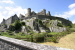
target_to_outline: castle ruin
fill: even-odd
[[[45,9],[44,8],[41,12],[35,13],[33,10],[31,13],[31,8],[28,8],[27,10],[27,14],[25,14],[25,17],[28,17],[38,15],[50,16],[51,16],[50,12],[49,10],[47,14]]]
[[[4,31],[8,30],[10,25],[16,21],[14,20],[19,20],[26,23],[27,26],[31,27],[31,30],[35,32],[61,32],[66,30],[66,28],[58,26],[58,22],[60,21],[62,22],[59,23],[63,24],[62,23],[65,25],[71,24],[71,22],[63,18],[60,18],[53,16],[52,17],[49,10],[47,14],[45,9],[44,9],[40,12],[36,13],[33,11],[31,11],[31,8],[28,8],[27,10],[27,14],[23,15],[21,13],[19,17],[15,14],[16,15],[9,17],[11,18],[9,18],[5,20],[4,18],[0,25],[0,31]],[[30,30],[30,28],[23,26],[22,27],[22,31],[25,33],[27,33],[27,30]],[[37,23],[36,19],[41,20],[41,21],[43,24],[44,25],[40,25],[40,23]],[[47,27],[46,24],[43,23],[45,23],[48,22],[46,23],[50,25],[49,27]],[[67,21],[68,24],[66,24]],[[65,22],[64,23],[64,21],[65,21]],[[46,31],[47,30],[49,31]],[[59,21],[58,21],[58,20],[59,20]]]

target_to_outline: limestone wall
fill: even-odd
[[[69,49],[57,47],[44,45],[31,42],[24,41],[16,39],[6,37],[2,36],[0,36],[0,50],[72,50],[74,49]]]
[[[9,27],[9,26],[12,22],[12,17],[8,18],[5,22],[5,23],[7,26],[8,29]]]
[[[46,10],[44,8],[42,11],[37,14],[39,15],[46,15]]]
[[[10,25],[11,24],[14,22],[16,21],[14,20],[18,20],[20,19],[16,16],[18,15],[13,15],[15,16],[12,16],[5,21],[5,23],[7,26],[8,29]]]

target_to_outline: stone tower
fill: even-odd
[[[46,15],[46,11],[47,10],[43,9],[44,15]]]
[[[27,16],[31,16],[31,8],[28,8],[27,11],[28,11]]]
[[[49,12],[45,15],[50,16],[51,16],[50,11],[48,11]]]
[[[48,11],[48,15],[51,16],[50,11]]]

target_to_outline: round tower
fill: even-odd
[[[44,13],[45,16],[46,14],[46,9],[43,9]]]
[[[27,12],[28,16],[31,16],[31,8],[26,9],[28,10],[28,14]]]
[[[48,11],[48,15],[51,16],[50,11]]]

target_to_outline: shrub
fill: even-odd
[[[59,33],[53,32],[47,34],[47,37],[45,37],[45,41],[48,42],[52,42],[57,43],[61,37],[62,37],[70,33],[69,29],[68,31],[60,32]]]
[[[58,22],[57,26],[62,27],[63,27],[63,24]]]
[[[16,30],[20,29],[22,25],[21,24],[19,20],[16,20],[15,23],[15,30]]]
[[[54,35],[51,39],[52,42],[57,43],[58,41],[57,42],[57,37],[55,36]]]
[[[45,41],[49,42],[53,42],[57,43],[58,41],[59,33],[53,32],[49,33],[48,33]]]
[[[26,25],[25,22],[21,22],[22,25]]]
[[[34,34],[33,35],[33,41],[36,42],[43,42],[44,41],[44,37],[45,35],[44,34],[36,33]]]
[[[69,29],[73,32],[75,32],[75,28],[71,28]]]
[[[11,31],[14,31],[15,29],[14,23],[13,25],[12,23],[9,27],[10,32]]]

